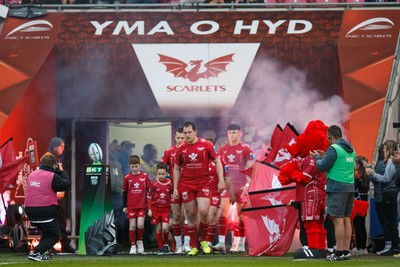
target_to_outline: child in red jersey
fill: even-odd
[[[149,207],[148,214],[151,218],[151,223],[156,225],[156,237],[159,250],[157,255],[169,254],[170,252],[168,244],[169,234],[169,221],[171,210],[171,199],[173,188],[171,181],[167,177],[167,165],[161,163],[156,166],[156,180],[152,183],[149,195]]]
[[[147,198],[147,194],[151,186],[151,182],[147,174],[140,171],[140,158],[136,154],[129,157],[129,164],[131,171],[124,178],[122,189],[123,193],[123,203],[124,205],[123,212],[127,213],[129,221],[129,236],[131,244],[130,254],[145,254],[143,244],[144,226]]]

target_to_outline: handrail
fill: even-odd
[[[26,7],[37,7],[45,9],[49,11],[54,10],[60,11],[67,10],[100,10],[136,10],[140,11],[157,10],[162,10],[185,11],[183,10],[210,11],[215,9],[221,11],[225,10],[236,11],[250,10],[281,9],[285,9],[289,10],[298,9],[358,9],[363,8],[388,9],[400,9],[400,2],[342,2],[334,3],[330,2],[326,3],[316,3],[312,2],[302,3],[283,3],[280,2],[276,3],[234,3],[216,4],[194,3],[176,3],[154,4],[123,4],[119,3],[113,4],[105,4],[101,3],[95,4],[37,4],[5,5],[12,9]]]

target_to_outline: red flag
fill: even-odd
[[[288,251],[292,242],[298,220],[298,213],[293,206],[279,205],[277,206],[272,206],[255,208],[243,209],[243,216],[246,229],[254,229],[251,231],[247,231],[247,238],[249,246],[249,256],[281,256]]]
[[[18,159],[15,159],[14,147],[12,137],[7,142],[0,147],[0,193],[3,194],[6,190],[10,189],[10,185],[16,185],[16,181],[19,172],[29,156],[26,155]]]
[[[291,143],[296,141],[298,134],[295,128],[289,123],[287,123],[281,134],[278,136],[280,137],[279,142],[275,139],[273,143],[278,144],[273,146],[271,151],[268,155],[268,156],[264,161],[268,163],[270,163],[278,167],[282,166],[286,162],[291,160],[291,156],[289,152],[285,149],[286,144]]]
[[[279,188],[256,191],[249,192],[249,207],[258,207],[267,206],[286,205],[291,202],[296,200],[296,186],[291,186],[289,187]]]
[[[280,183],[278,178],[279,172],[279,168],[270,164],[263,162],[256,161],[252,166],[253,171],[251,175],[252,180],[248,192],[263,190],[273,188],[278,188],[282,187],[281,183]]]

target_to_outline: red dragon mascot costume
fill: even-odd
[[[317,120],[309,122],[304,132],[298,137],[296,142],[286,145],[286,148],[292,156],[292,160],[283,165],[280,169],[279,179],[282,185],[286,185],[295,182],[296,184],[296,200],[300,207],[300,217],[306,231],[308,248],[299,249],[295,254],[295,258],[325,258],[326,236],[326,232],[324,228],[325,197],[326,193],[325,191],[326,177],[325,173],[318,172],[315,160],[309,155],[309,151],[318,150],[326,151],[329,145],[327,139],[327,126],[321,121]]]

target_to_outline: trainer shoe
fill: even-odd
[[[177,246],[175,249],[175,254],[182,254],[183,252],[182,251],[182,247],[181,246]]]
[[[232,247],[230,249],[230,253],[233,253],[231,254],[236,253],[238,252],[238,244],[234,244],[236,243],[232,244]]]
[[[129,254],[137,254],[137,249],[136,245],[132,245],[130,249]]]
[[[138,254],[144,254],[142,255],[146,254],[144,250],[143,242],[142,240],[138,240],[137,243],[137,250]]]
[[[398,258],[400,258],[400,253],[396,254],[394,254],[393,257]]]
[[[209,254],[211,253],[211,249],[207,242],[208,241],[201,241],[200,244],[202,248],[204,254]]]
[[[241,254],[245,254],[246,252],[245,247],[241,244],[238,245],[237,253]]]
[[[190,252],[186,253],[190,256],[197,256],[199,250],[198,249],[194,247],[195,248],[192,248]]]
[[[184,253],[188,253],[191,252],[192,249],[189,245],[185,244],[183,246],[183,251]]]
[[[389,246],[385,246],[383,250],[376,252],[377,255],[382,255],[382,254],[387,252],[391,250],[391,247]]]
[[[368,254],[368,250],[366,248],[364,249],[360,249],[354,248],[352,251],[352,255],[357,256],[366,255]]]
[[[170,250],[168,245],[164,245],[163,250],[165,255],[166,254],[170,254]]]
[[[378,255],[385,256],[390,256],[394,255],[394,251],[391,249],[390,249],[386,251],[381,253],[381,254]]]
[[[342,260],[350,260],[350,253],[346,254],[342,254],[339,258]]]
[[[38,261],[42,261],[42,255],[38,252],[31,252],[28,257],[29,260]]]
[[[218,251],[222,253],[226,253],[226,248],[224,243],[220,242],[216,244],[217,245],[212,246],[213,250]]]
[[[164,255],[164,249],[160,249],[159,251],[158,249],[157,255]]]

